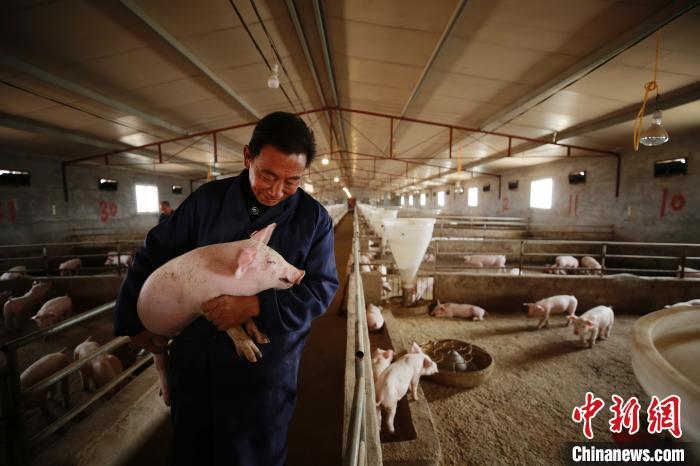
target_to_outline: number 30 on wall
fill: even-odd
[[[99,202],[100,214],[100,218],[101,222],[105,223],[112,217],[116,217],[118,212],[118,208],[117,204],[113,202],[109,202],[102,200]]]

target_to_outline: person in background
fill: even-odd
[[[301,354],[313,320],[322,315],[330,304],[338,287],[334,250],[334,235],[332,221],[326,209],[315,199],[299,188],[304,171],[315,159],[314,135],[302,119],[290,113],[275,112],[258,121],[248,145],[244,146],[245,169],[239,176],[208,182],[187,197],[167,221],[159,224],[148,233],[144,246],[135,256],[121,289],[115,308],[115,334],[131,336],[132,345],[155,352],[170,351],[168,372],[173,427],[172,458],[174,466],[188,465],[282,466],[286,459],[288,428],[297,399],[297,378]],[[195,248],[211,244],[243,240],[272,223],[278,224],[267,245],[282,255],[289,264],[307,271],[300,285],[284,290],[269,289],[254,296],[221,296],[201,304],[205,315],[196,320],[175,337],[168,351],[167,338],[153,334],[143,327],[136,310],[139,292],[148,276],[167,261]],[[237,355],[232,340],[222,332],[251,318],[271,340],[260,347],[264,357],[252,364]]]
[[[173,211],[170,205],[169,201],[165,200],[160,203],[160,209],[161,213],[159,217],[158,222],[160,224],[166,221],[172,215]]]

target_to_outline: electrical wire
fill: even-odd
[[[643,119],[649,95],[652,92],[656,91],[656,100],[658,100],[659,94],[659,86],[657,82],[657,75],[659,59],[660,39],[661,30],[658,30],[656,34],[656,47],[654,71],[653,76],[653,80],[645,83],[644,87],[645,91],[641,107],[636,117],[636,119],[633,134],[634,151],[638,151],[641,135],[643,123]]]

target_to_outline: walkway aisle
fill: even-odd
[[[346,264],[352,248],[353,218],[352,214],[348,214],[340,222],[335,231],[335,255],[340,285],[333,302],[325,314],[313,322],[309,336],[301,358],[298,386],[298,400],[296,410],[290,425],[287,464],[293,466],[326,465],[341,465],[343,418],[345,363],[345,355],[347,334],[345,317],[339,317],[336,312],[343,304],[346,281]]]

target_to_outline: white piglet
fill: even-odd
[[[377,393],[377,418],[381,429],[382,410],[386,411],[386,425],[389,431],[394,433],[394,419],[398,401],[410,391],[409,398],[418,399],[418,384],[421,376],[434,374],[438,372],[437,364],[427,355],[423,353],[418,345],[414,342],[408,353],[392,364],[381,373],[378,384]]]
[[[474,267],[495,267],[499,268],[499,271],[505,271],[506,257],[505,255],[469,255],[464,257],[464,261],[466,265],[470,265]]]
[[[548,327],[550,314],[566,314],[569,316],[574,316],[578,303],[577,299],[571,295],[558,295],[540,300],[534,303],[522,303],[528,307],[527,317],[540,317],[541,319],[537,327],[539,330],[543,327]],[[566,326],[570,325],[570,320],[567,320]]]
[[[39,328],[43,328],[52,325],[69,317],[72,311],[72,302],[71,298],[67,296],[60,296],[49,300],[45,302],[35,316],[31,317],[34,320]]]
[[[685,307],[696,306],[700,306],[700,299],[695,299],[685,302],[679,302],[672,305],[668,305],[664,306],[665,308],[676,307]]]
[[[368,330],[372,331],[375,330],[379,330],[383,327],[384,323],[383,317],[381,313],[382,307],[370,303],[367,306],[366,311],[366,315]]]
[[[378,385],[378,381],[380,376],[384,371],[391,363],[393,359],[394,355],[394,351],[390,349],[388,350],[384,350],[380,348],[375,348],[372,354],[372,367],[375,386],[375,393]]]
[[[602,340],[610,336],[614,322],[614,313],[611,306],[597,306],[583,313],[580,317],[572,316],[567,317],[574,323],[574,334],[579,335],[583,344],[587,343],[590,348],[594,347],[595,342],[598,337]]]
[[[589,275],[602,275],[602,267],[600,263],[594,258],[589,256],[586,256],[581,259],[580,264],[582,268],[586,269],[585,273]]]
[[[435,317],[452,317],[468,319],[475,321],[479,321],[484,320],[488,313],[482,308],[478,306],[470,304],[442,303],[442,304],[438,302],[437,306],[432,310],[431,314]]]

